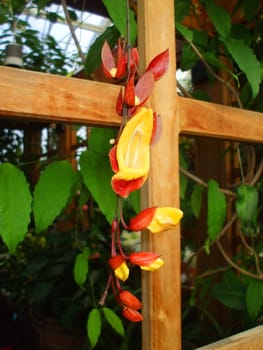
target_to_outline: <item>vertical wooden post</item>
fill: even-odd
[[[157,0],[138,0],[138,32],[140,63],[144,63],[144,68],[155,55],[169,48],[170,58],[169,70],[161,80],[157,82],[150,103],[154,111],[161,114],[163,130],[160,139],[151,149],[151,169],[148,182],[142,191],[142,207],[157,206],[179,206],[179,181],[178,148],[179,124],[178,116],[176,112],[177,100],[175,72],[176,73],[174,6],[174,0],[161,1]],[[159,270],[152,273],[143,273],[142,282],[143,304],[144,304],[143,313],[145,319],[143,323],[143,350],[181,350],[181,307],[180,284],[180,233],[179,228],[154,235],[145,233],[142,240],[143,250],[150,250],[160,253],[166,264]]]

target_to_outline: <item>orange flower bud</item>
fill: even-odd
[[[130,254],[129,259],[131,263],[137,265],[141,265],[145,266],[150,264],[151,263],[161,255],[151,252],[134,252]]]
[[[142,304],[140,300],[134,295],[128,291],[126,290],[122,290],[119,294],[119,298],[122,304],[135,310],[137,310],[141,308],[142,306]]]
[[[122,311],[122,315],[127,319],[132,322],[141,322],[143,319],[143,317],[141,313],[140,313],[136,310],[129,307],[125,307]]]

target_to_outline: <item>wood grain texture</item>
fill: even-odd
[[[178,154],[178,141],[179,125],[176,113],[176,103],[177,97],[175,75],[175,44],[174,21],[174,0],[165,1],[153,0],[139,0],[138,5],[138,31],[140,62],[142,71],[155,55],[169,48],[170,58],[169,70],[156,84],[149,104],[155,111],[161,115],[162,123],[162,132],[159,140],[151,149],[151,167],[148,181],[142,192],[143,196],[142,201],[143,207],[160,206],[179,206],[179,177]],[[143,233],[142,244],[143,250],[150,250],[161,254],[165,264],[161,269],[152,273],[143,273],[142,285],[143,299],[143,314],[145,319],[143,323],[143,350],[181,350],[181,315],[180,276],[180,235],[178,226],[176,230],[171,230],[158,234]]]
[[[179,97],[178,100],[179,106],[177,106],[177,111],[179,108],[180,114],[180,129],[182,133],[194,135],[214,137],[232,140],[263,143],[263,114],[261,113],[216,104],[202,101]]]
[[[242,332],[224,339],[196,349],[197,350],[263,350],[263,326],[259,326],[243,332]]]
[[[66,77],[11,68],[2,66],[0,69],[0,117],[4,118],[9,117],[18,119],[23,118],[45,121],[64,122],[80,124],[112,125],[114,126],[119,124],[120,118],[115,111],[115,106],[116,100],[120,87],[114,85]]]

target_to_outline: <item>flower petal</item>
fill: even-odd
[[[155,81],[160,79],[164,74],[167,71],[169,63],[169,49],[166,49],[166,50],[162,52],[153,58],[149,64],[146,70],[147,71],[151,70],[153,73]]]
[[[129,229],[133,231],[140,231],[146,229],[153,219],[156,209],[156,207],[151,207],[153,208],[149,208],[145,209],[142,211],[137,215],[130,220],[129,225]]]
[[[180,209],[172,207],[159,207],[157,208],[156,209],[155,214],[152,221],[147,227],[152,233],[155,233],[170,229],[177,225],[183,216],[183,212]]]
[[[102,66],[105,75],[108,77],[114,78],[116,74],[117,70],[115,66],[115,61],[110,47],[107,41],[104,42],[101,52]]]
[[[160,258],[157,258],[155,261],[150,264],[146,266],[140,265],[141,270],[148,271],[154,271],[160,268],[164,265],[164,261]]]
[[[114,192],[123,198],[127,198],[131,192],[133,192],[137,190],[142,187],[147,178],[148,177],[141,177],[136,179],[130,180],[126,180],[119,177],[117,173],[112,177],[111,184],[114,191]]]
[[[145,174],[148,174],[149,168],[150,157],[149,153],[149,146],[150,144],[153,126],[153,114],[152,109],[148,109],[144,107],[139,109],[136,113],[127,123],[120,137],[119,141],[117,145],[117,158],[120,171],[121,171],[127,168],[145,169]]]

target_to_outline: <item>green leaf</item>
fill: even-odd
[[[196,218],[198,218],[200,213],[202,202],[203,186],[196,184],[194,187],[193,191],[191,195],[191,200],[190,198],[192,210]]]
[[[250,47],[246,45],[243,41],[230,38],[226,39],[228,40],[223,40],[224,44],[238,66],[239,66],[240,70],[244,72],[251,87],[252,91],[252,98],[255,98],[259,91],[259,87],[261,82],[261,67],[260,63],[257,59],[256,56]]]
[[[258,193],[256,188],[248,185],[243,184],[238,187],[237,192],[237,198],[235,204],[238,217],[241,221],[241,222],[246,223],[253,221],[254,218],[255,220],[258,203],[259,198],[258,197]]]
[[[192,1],[190,0],[176,0],[176,4],[175,19],[175,23],[179,23],[188,15],[190,11],[190,7],[192,3]]]
[[[196,64],[199,60],[198,56],[196,54],[188,43],[184,43],[182,47],[182,52],[180,62],[180,68],[182,71],[186,71],[192,69]]]
[[[87,322],[87,328],[88,338],[91,344],[91,348],[94,348],[97,343],[99,338],[101,334],[101,317],[100,313],[98,309],[95,308],[90,311]]]
[[[241,310],[246,310],[246,285],[240,281],[234,273],[231,271],[224,274],[221,282],[217,283],[213,289],[213,293],[217,300],[219,300],[222,304],[234,309]]]
[[[27,183],[23,172],[10,163],[5,163],[0,165],[0,235],[11,253],[13,253],[18,245],[23,239],[27,231],[28,225],[30,221],[31,206],[32,198],[29,189],[28,183]]]
[[[206,4],[206,8],[209,18],[218,32],[222,38],[228,38],[230,34],[231,26],[231,19],[230,15],[226,12],[224,8],[215,4],[215,2],[209,2]]]
[[[118,30],[115,26],[110,26],[98,37],[97,37],[95,41],[90,47],[86,57],[84,68],[85,76],[89,77],[100,65],[101,63],[101,53],[102,47],[106,39],[111,48],[113,48],[116,44],[120,36],[120,32]]]
[[[79,253],[76,258],[73,271],[74,273],[74,280],[81,288],[86,281],[89,269],[88,256],[89,258],[89,249],[87,248],[82,251],[84,252]]]
[[[89,148],[87,151],[83,152],[80,158],[80,167],[84,182],[94,198],[102,212],[105,216],[109,223],[111,223],[115,213],[117,197],[111,186],[111,179],[113,175],[109,160],[108,153],[112,146],[108,141],[116,136],[116,131],[108,128],[92,128],[92,130],[89,139]]]
[[[122,336],[124,336],[124,332],[125,333],[122,321],[119,317],[113,310],[106,307],[105,306],[102,310],[106,319],[111,326],[116,332]]]
[[[113,174],[110,165],[108,157],[102,155],[93,151],[87,150],[81,154],[80,161],[80,168],[83,175],[83,179],[85,184],[91,193],[93,197],[97,203],[100,209],[105,216],[108,222],[111,223],[113,219],[115,212],[117,197],[111,186],[111,178]]]
[[[75,181],[75,174],[70,163],[64,160],[62,161],[57,161],[49,164],[41,175],[34,191],[33,207],[33,211],[37,233],[41,232],[48,228],[48,227],[61,212],[66,205],[70,197],[72,187]]]
[[[226,201],[225,197],[223,193],[219,191],[219,188],[218,184],[215,180],[210,180],[208,183],[208,215],[207,219],[208,229],[208,234],[211,240],[212,240],[216,239],[221,230],[222,230],[226,215]]]
[[[252,280],[251,281],[248,286],[246,296],[246,302],[248,313],[251,319],[256,319],[256,318],[259,314],[262,308],[263,304],[263,285],[262,281]]]
[[[191,43],[193,40],[193,36],[194,36],[192,31],[185,26],[179,23],[176,23],[176,28],[183,37],[186,37]]]
[[[126,9],[126,0],[103,0],[103,3],[107,10],[114,24],[120,32],[123,37],[127,39],[126,34],[127,36],[127,30]],[[129,14],[130,34],[130,41],[132,45],[135,43],[137,35],[137,24],[135,18],[134,12],[131,10],[129,10]]]
[[[136,213],[139,213],[140,211],[140,191],[139,190],[132,192],[129,196],[129,200],[132,206]]]
[[[181,199],[185,199],[186,192],[188,185],[189,182],[187,176],[180,172],[180,197]],[[182,169],[186,169],[188,168],[188,164],[187,163],[182,149],[180,149],[180,167],[184,168]]]

